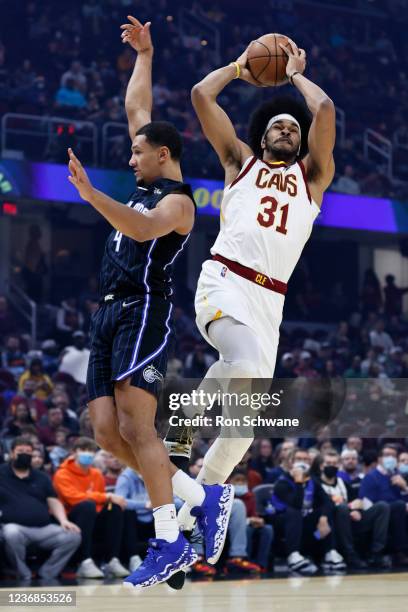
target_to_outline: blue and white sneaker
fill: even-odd
[[[225,542],[234,496],[234,490],[232,485],[204,485],[205,498],[201,506],[192,507],[190,514],[197,517],[197,524],[204,537],[206,555],[206,559],[210,564],[215,565],[221,555]]]
[[[181,570],[185,570],[196,562],[198,558],[197,554],[181,532],[176,542],[170,543],[162,539],[150,539],[148,552],[146,557],[141,565],[123,581],[123,585],[129,588],[135,588],[139,589],[151,587],[167,580],[174,574]]]

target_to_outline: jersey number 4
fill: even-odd
[[[257,215],[257,220],[260,225],[267,228],[273,226],[278,215],[279,217],[279,223],[275,228],[276,231],[285,235],[287,234],[287,230],[286,226],[288,217],[288,212],[289,204],[285,204],[278,209],[279,202],[271,196],[266,196],[261,199],[260,204],[262,207],[262,211]]]
[[[117,231],[116,232],[115,236],[113,240],[116,243],[115,252],[119,252],[121,242],[123,235],[121,232]]]

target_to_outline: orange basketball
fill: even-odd
[[[280,43],[290,48],[287,36],[276,33],[272,33],[264,35],[250,44],[248,51],[248,61],[247,66],[253,78],[264,85],[273,86],[277,86],[285,84],[288,80],[286,73],[286,68],[288,57],[279,45]]]

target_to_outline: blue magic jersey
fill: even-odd
[[[149,293],[165,296],[172,295],[171,277],[173,264],[189,238],[189,234],[182,236],[174,231],[159,238],[143,242],[138,242],[115,230],[108,236],[102,261],[100,277],[100,293],[102,297],[111,294],[123,296],[143,295]],[[138,186],[126,205],[142,213],[155,208],[161,199],[171,193],[183,193],[189,196],[194,203],[191,187],[187,184],[164,178],[159,178],[147,186]]]

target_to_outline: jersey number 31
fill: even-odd
[[[260,225],[267,228],[271,227],[275,223],[276,217],[280,215],[279,220],[278,218],[279,223],[275,228],[276,231],[285,235],[287,234],[287,230],[286,226],[288,217],[288,212],[289,204],[285,204],[278,209],[279,202],[271,196],[266,196],[261,199],[260,204],[263,209],[257,216],[257,220]]]

